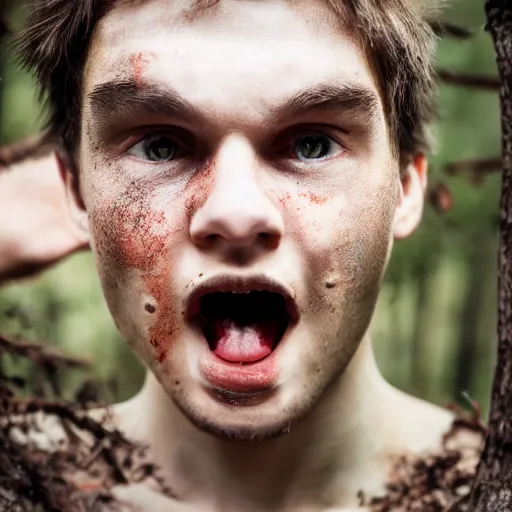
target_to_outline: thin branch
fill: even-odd
[[[10,405],[17,414],[31,414],[41,412],[47,415],[55,416],[62,420],[66,420],[79,429],[87,432],[91,434],[98,440],[108,440],[112,443],[130,446],[130,442],[117,430],[109,430],[86,414],[80,416],[79,412],[85,412],[80,409],[70,404],[37,399],[17,397],[13,397],[10,401]]]
[[[461,74],[442,69],[437,70],[437,75],[442,82],[452,85],[475,88],[490,91],[499,91],[501,86],[500,81],[498,77],[467,74]]]
[[[66,355],[54,348],[41,345],[33,342],[22,340],[14,340],[8,336],[0,334],[0,352],[5,351],[11,354],[29,358],[36,361],[41,364],[62,364],[69,367],[80,368],[88,368],[93,364],[90,359]]]
[[[17,163],[31,158],[34,159],[49,155],[53,151],[57,151],[57,144],[47,131],[29,137],[23,140],[15,142],[9,145],[0,147],[0,168],[2,167],[6,168]]]
[[[501,157],[490,157],[492,158],[487,158],[464,160],[457,161],[446,165],[444,168],[445,172],[451,175],[463,174],[465,173],[486,174],[490,174],[502,171],[502,161]]]
[[[459,26],[451,23],[438,20],[432,20],[430,24],[436,35],[440,37],[449,37],[457,39],[467,39],[473,36],[475,32],[474,30],[464,27]]]

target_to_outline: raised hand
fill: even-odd
[[[57,262],[66,256],[88,246],[88,237],[86,231],[78,228],[72,221],[66,203],[64,184],[60,178],[58,162],[55,152],[49,147],[43,155],[28,150],[24,159],[19,153],[21,145],[10,147],[0,148],[0,281],[31,275]]]

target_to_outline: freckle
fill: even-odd
[[[152,314],[155,313],[156,309],[154,306],[148,303],[148,304],[145,305],[145,309],[147,312]]]
[[[176,385],[174,386],[179,386],[180,385],[180,381],[178,380],[176,380],[174,384]]]
[[[202,272],[200,275],[199,273],[199,277],[203,277],[204,274]]]

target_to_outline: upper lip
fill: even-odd
[[[297,321],[299,317],[298,307],[292,292],[288,287],[276,280],[264,275],[243,276],[225,275],[218,275],[202,282],[196,286],[194,288],[188,297],[186,303],[186,316],[190,319],[195,317],[199,314],[200,308],[200,299],[207,294],[218,292],[247,293],[254,291],[266,291],[280,294],[285,300],[285,305],[287,313],[292,321]]]

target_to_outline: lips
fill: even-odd
[[[208,345],[213,354],[225,362],[245,365],[256,363],[268,357],[277,347],[289,325],[297,320],[298,316],[296,304],[287,288],[276,282],[263,277],[245,278],[235,278],[230,276],[217,278],[204,283],[192,293],[188,302],[187,316],[197,321]]]

